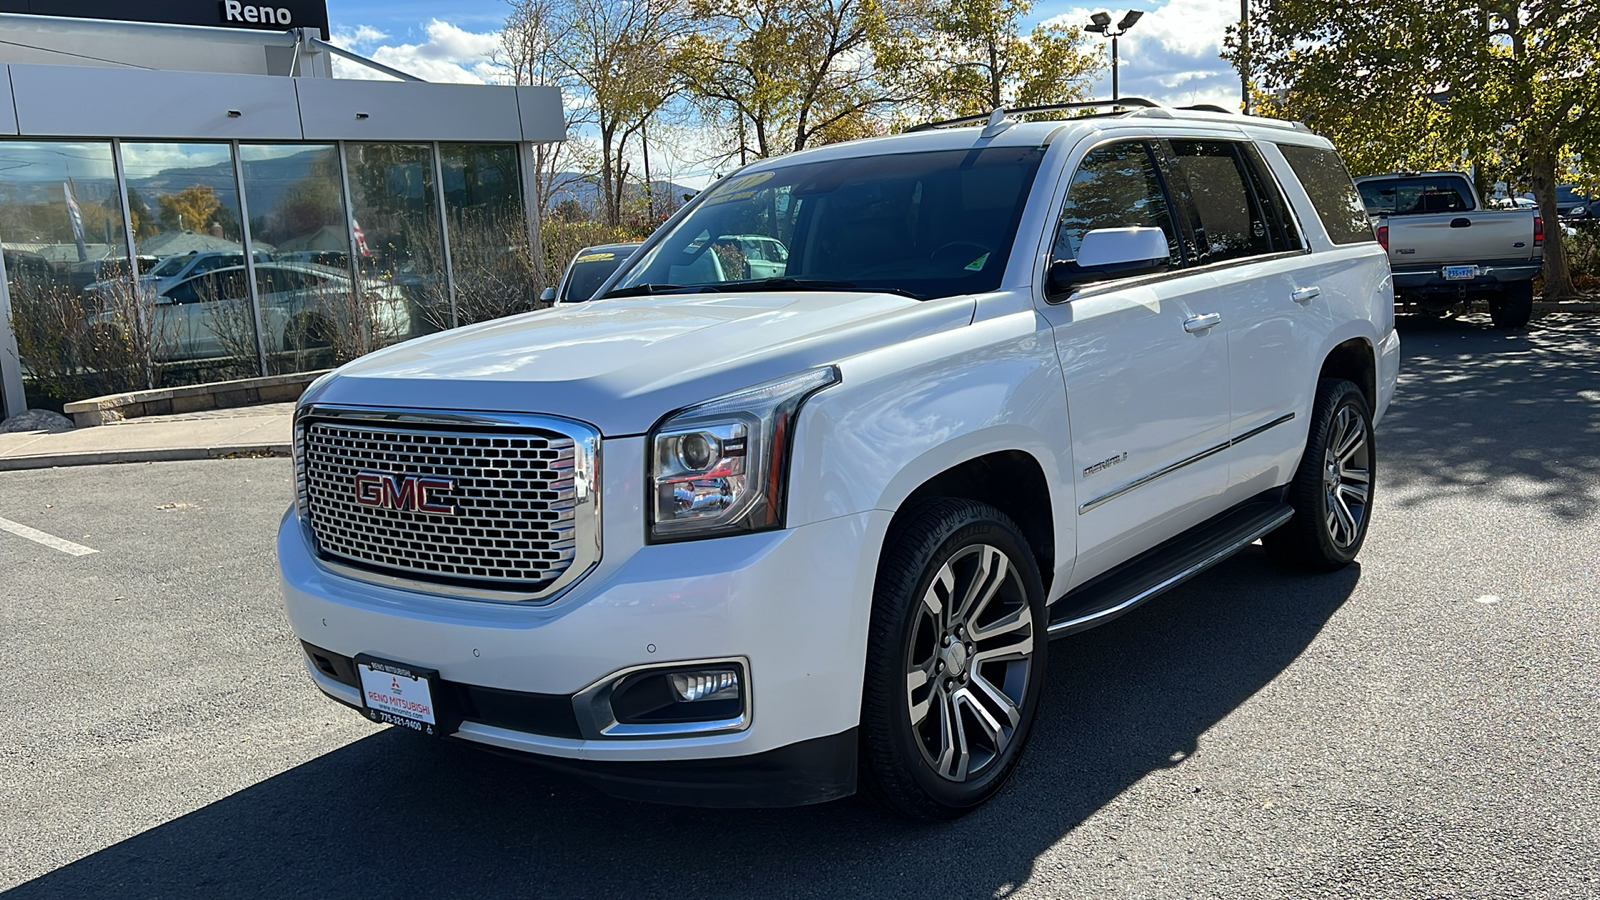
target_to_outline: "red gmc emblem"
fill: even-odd
[[[360,472],[355,477],[356,502],[370,507],[413,511],[441,515],[455,515],[457,511],[453,505],[435,500],[434,495],[449,492],[455,483],[449,478],[426,476],[399,476],[387,473],[371,472]]]

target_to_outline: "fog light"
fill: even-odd
[[[679,702],[711,701],[737,698],[739,693],[739,671],[732,669],[716,669],[669,674],[669,681]]]

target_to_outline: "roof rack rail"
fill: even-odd
[[[1021,107],[1000,108],[988,113],[967,116],[951,119],[920,124],[908,129],[906,133],[926,131],[942,128],[981,124],[995,124],[996,113],[1002,116],[1021,115],[1110,107],[1162,108],[1160,103],[1144,98],[1123,96],[1115,100],[1100,100]]]
[[[1216,104],[1198,104],[1179,107],[1176,109],[1192,111],[1224,113],[1225,114],[1235,114],[1236,111],[1228,109]]]

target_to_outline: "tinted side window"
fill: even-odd
[[[175,304],[190,304],[199,302],[196,283],[202,279],[190,279],[171,288],[163,294]]]
[[[1341,160],[1333,150],[1307,146],[1279,144],[1279,148],[1309,197],[1317,215],[1334,244],[1350,244],[1376,240],[1365,206]]]
[[[1251,144],[1242,144],[1240,147],[1246,159],[1251,178],[1251,186],[1257,198],[1263,205],[1268,219],[1274,246],[1279,251],[1296,251],[1304,248],[1292,211],[1270,168],[1256,147]]]
[[[1052,262],[1076,260],[1084,234],[1095,229],[1125,227],[1158,227],[1166,234],[1172,265],[1182,264],[1175,224],[1153,160],[1144,142],[1124,142],[1096,148],[1086,155],[1069,185],[1051,255]]]
[[[1205,140],[1173,140],[1171,144],[1179,177],[1183,179],[1198,219],[1201,265],[1272,252],[1273,248],[1265,215],[1247,187],[1248,171],[1232,142]]]

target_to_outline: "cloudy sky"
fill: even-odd
[[[334,43],[430,81],[483,82],[493,81],[497,72],[489,58],[498,45],[497,34],[509,7],[503,0],[328,0]],[[1120,43],[1120,88],[1123,95],[1145,96],[1171,105],[1213,103],[1237,110],[1240,90],[1236,73],[1218,56],[1226,27],[1236,21],[1239,9],[1235,0],[1139,0],[1135,4],[1111,9],[1118,20],[1125,9],[1141,8],[1145,15]],[[1029,23],[1048,21],[1085,24],[1095,7],[1067,0],[1036,0]],[[1110,97],[1110,71],[1095,90],[1096,96]],[[353,68],[339,62],[339,75],[361,77]],[[689,176],[684,183],[703,179]]]
[[[503,22],[508,5],[498,0],[328,0],[336,42],[379,61],[434,81],[484,81],[494,77],[486,56],[496,47],[495,33]],[[1238,7],[1234,0],[1142,0],[1134,5],[1113,9],[1119,19],[1122,9],[1144,9],[1145,16],[1120,43],[1122,92],[1180,105],[1204,102],[1238,105],[1238,78],[1218,56],[1225,27],[1237,19]],[[1086,22],[1094,7],[1063,0],[1037,0],[1031,21]],[[1109,75],[1096,93],[1109,97]]]

